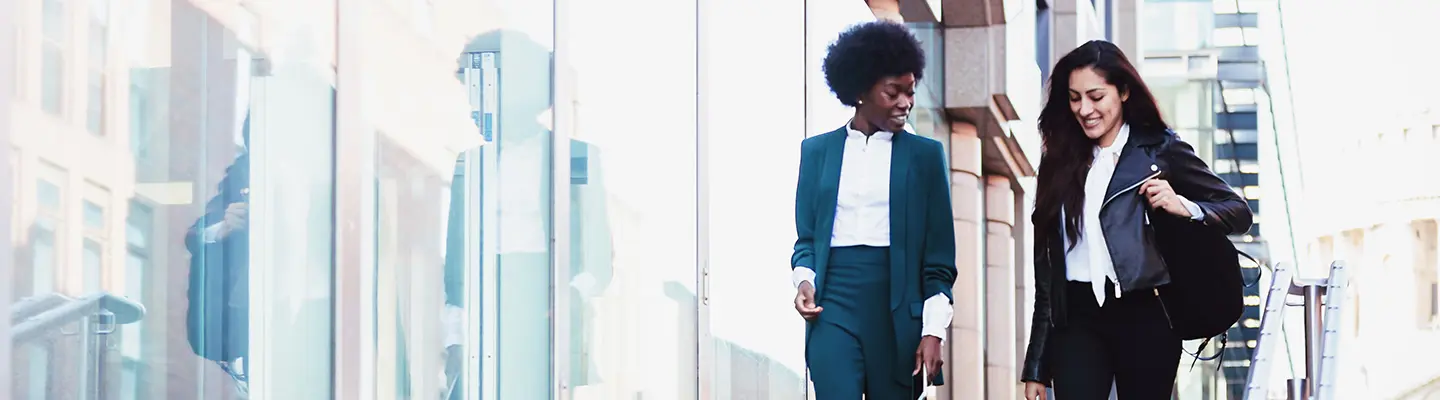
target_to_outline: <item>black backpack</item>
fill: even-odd
[[[1175,218],[1152,218],[1156,245],[1166,265],[1171,283],[1157,287],[1158,294],[1174,332],[1183,340],[1208,339],[1223,334],[1241,318],[1244,310],[1244,281],[1239,260],[1241,255],[1227,236],[1218,230],[1198,222]]]

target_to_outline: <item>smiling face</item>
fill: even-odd
[[[1123,123],[1123,103],[1129,96],[1090,67],[1075,69],[1070,75],[1069,84],[1069,102],[1071,110],[1087,137],[1100,141],[1101,147],[1110,145]]]
[[[862,96],[861,101],[857,108],[857,114],[866,121],[868,125],[887,132],[899,132],[904,130],[904,126],[910,111],[913,107],[917,81],[913,73],[896,76],[882,78],[868,91]]]

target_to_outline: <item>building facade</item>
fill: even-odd
[[[1254,262],[1242,259],[1246,280],[1246,308],[1239,322],[1226,335],[1225,348],[1209,344],[1194,368],[1189,368],[1194,355],[1184,355],[1176,391],[1183,398],[1208,399],[1241,398],[1258,336],[1262,288],[1268,287],[1268,281],[1259,281],[1261,266],[1270,264],[1272,247],[1260,234],[1260,227],[1267,224],[1260,207],[1262,171],[1276,171],[1262,168],[1261,139],[1271,137],[1275,127],[1259,123],[1273,119],[1261,58],[1261,44],[1271,39],[1260,30],[1260,11],[1273,8],[1273,2],[1244,0],[1148,0],[1145,5],[1144,48],[1142,72],[1173,131],[1196,148],[1198,155],[1240,195],[1245,197],[1257,220],[1249,233],[1231,237],[1237,249],[1255,258]],[[1185,343],[1188,352],[1199,352],[1199,341]],[[1285,203],[1276,201],[1277,210]]]
[[[1347,311],[1341,321],[1334,321],[1341,331],[1339,397],[1386,399],[1425,399],[1440,393],[1440,369],[1424,363],[1395,361],[1424,359],[1440,352],[1434,344],[1440,335],[1440,261],[1437,257],[1437,221],[1440,217],[1440,186],[1430,180],[1419,180],[1409,184],[1394,184],[1397,180],[1361,179],[1361,165],[1380,165],[1400,169],[1437,167],[1434,157],[1429,156],[1440,143],[1440,112],[1433,110],[1395,115],[1379,130],[1306,146],[1307,157],[1333,157],[1335,164],[1307,166],[1307,173],[1328,176],[1335,184],[1314,183],[1306,185],[1307,206],[1317,210],[1352,210],[1310,220],[1304,265],[1312,269],[1340,259],[1355,267],[1348,296],[1342,305]]]

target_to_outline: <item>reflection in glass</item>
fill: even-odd
[[[82,278],[84,282],[82,296],[101,291],[102,257],[103,247],[97,242],[90,239],[85,239],[83,243],[82,260]]]
[[[363,64],[373,88],[362,100],[377,140],[377,184],[376,347],[379,359],[394,359],[395,363],[377,363],[375,390],[379,399],[423,398],[462,399],[545,398],[552,388],[551,247],[551,137],[546,116],[551,104],[550,39],[554,17],[551,2],[505,0],[416,3],[407,18],[392,19],[394,9],[367,4],[368,47]]]
[[[99,205],[87,200],[83,202],[83,220],[86,227],[96,229],[103,229],[105,225],[104,217],[104,209]]]
[[[55,250],[56,239],[55,224],[46,217],[38,217],[31,231],[31,254],[32,262],[30,272],[33,278],[32,284],[28,292],[35,295],[53,292],[55,288],[55,267],[56,263]],[[17,294],[26,292],[17,290]]]
[[[13,276],[15,310],[40,316],[14,325],[13,388],[4,398],[228,399],[244,398],[245,377],[277,377],[261,382],[270,398],[325,398],[329,387],[331,174],[332,66],[324,52],[333,48],[333,3],[300,0],[275,9],[201,8],[190,2],[75,0],[37,0],[17,20],[17,81],[31,83],[12,104],[5,135],[16,174],[14,226],[2,227],[17,232]],[[65,315],[42,312],[101,298],[107,295],[104,307],[114,315],[115,331],[103,336],[91,330],[94,314]],[[249,204],[262,199],[244,218],[253,224],[222,224],[229,204]],[[249,296],[252,265],[274,277],[261,295]],[[251,148],[241,133],[243,121],[254,115],[256,137],[270,146]],[[238,362],[247,347],[272,356],[271,362]],[[262,319],[266,330],[249,330],[251,316]],[[273,365],[263,376],[247,367]],[[257,171],[253,194],[247,181]]]
[[[576,1],[558,12],[569,13],[564,31],[568,64],[556,69],[574,74],[573,85],[557,91],[574,97],[559,98],[573,114],[556,116],[575,122],[569,135],[570,195],[569,270],[565,270],[570,310],[564,336],[568,336],[570,399],[646,398],[691,399],[698,397],[697,298],[696,64],[697,34],[695,2],[650,0],[632,4],[652,15],[617,22],[609,4]]]

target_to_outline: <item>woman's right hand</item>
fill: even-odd
[[[1046,400],[1046,388],[1043,384],[1035,382],[1025,382],[1024,389],[1025,395],[1025,399],[1030,400]]]
[[[797,311],[805,320],[814,321],[823,309],[815,304],[815,290],[813,286],[809,281],[802,282],[797,289],[797,293],[794,304]]]

